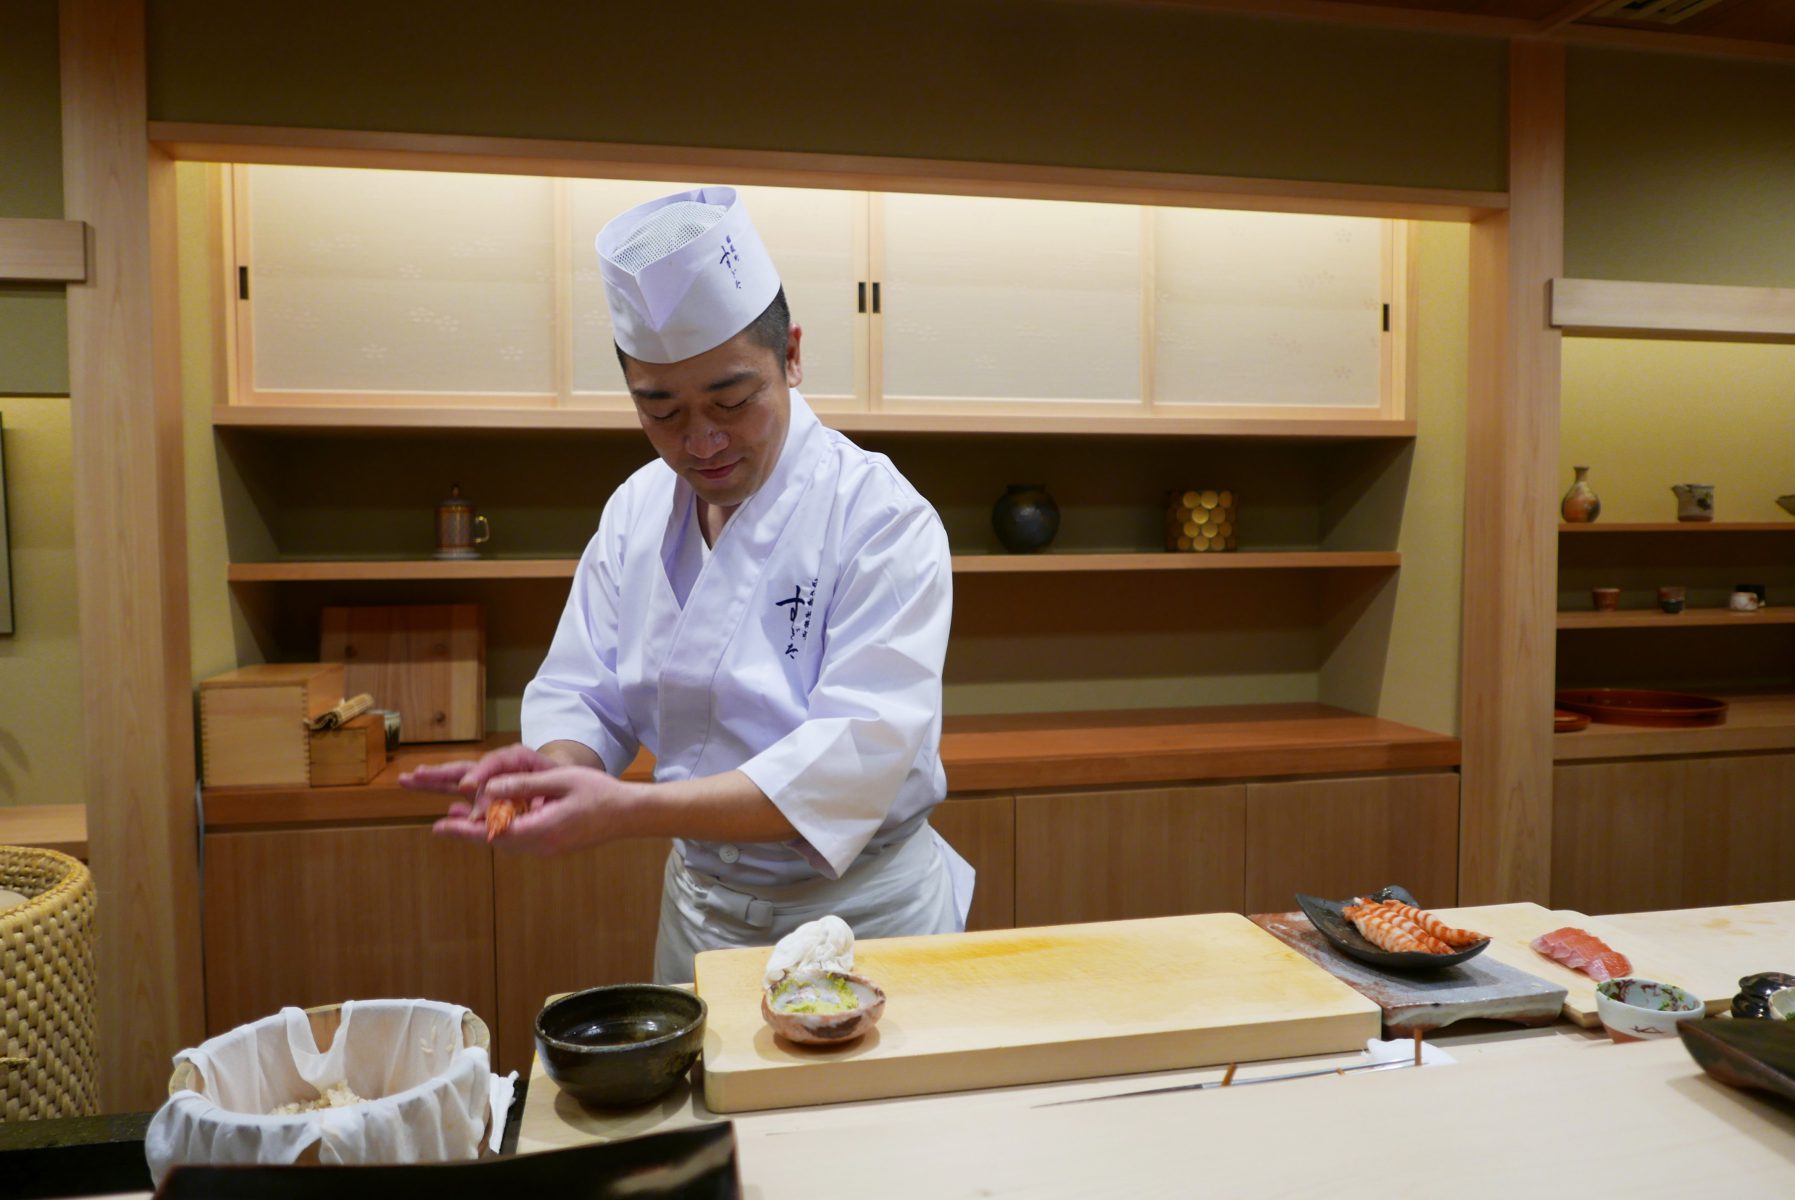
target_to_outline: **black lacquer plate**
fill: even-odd
[[[1300,908],[1318,931],[1336,948],[1350,957],[1375,967],[1399,971],[1436,970],[1460,964],[1482,952],[1489,945],[1489,938],[1451,954],[1439,955],[1422,952],[1392,952],[1379,948],[1364,937],[1344,914],[1344,909],[1356,899],[1330,900],[1298,893],[1295,898]],[[1409,891],[1392,884],[1368,895],[1374,900],[1390,899],[1422,908]]]
[[[1681,1022],[1677,1029],[1684,1045],[1696,1062],[1710,1075],[1731,1087],[1766,1091],[1789,1103],[1795,1103],[1795,1021],[1711,1018]]]
[[[392,1197],[426,1196],[436,1200],[490,1200],[495,1196],[548,1196],[572,1200],[740,1200],[734,1129],[728,1122],[543,1153],[482,1159],[467,1163],[395,1166],[283,1166],[179,1167],[169,1174],[155,1196],[160,1200],[385,1200]]]

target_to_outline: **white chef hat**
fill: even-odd
[[[767,308],[782,285],[734,187],[707,187],[671,195],[637,206],[608,222],[597,235],[596,246],[616,341],[625,353],[643,362],[670,363],[707,352],[741,332]]]

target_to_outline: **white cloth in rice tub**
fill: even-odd
[[[156,1185],[177,1165],[289,1164],[315,1144],[322,1164],[428,1163],[472,1159],[478,1155],[490,1102],[499,1115],[510,1101],[510,1083],[492,1075],[486,1049],[463,1045],[463,1007],[429,1000],[375,1000],[343,1003],[338,1031],[326,1051],[318,1050],[307,1013],[293,1006],[176,1054],[174,1062],[190,1061],[200,1074],[202,1089],[174,1092],[152,1120],[145,1137],[146,1158]],[[312,1099],[330,1085],[343,1082],[367,1103],[282,1116],[267,1115],[279,1105]]]

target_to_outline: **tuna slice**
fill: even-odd
[[[1565,927],[1538,936],[1530,944],[1536,952],[1560,962],[1572,969],[1582,971],[1598,982],[1630,975],[1632,970],[1629,960],[1586,931],[1572,927]]]

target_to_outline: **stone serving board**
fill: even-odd
[[[1565,989],[1483,954],[1456,966],[1435,971],[1398,973],[1380,970],[1345,956],[1328,943],[1301,912],[1252,915],[1253,922],[1378,1005],[1387,1033],[1431,1032],[1465,1019],[1489,1019],[1529,1026],[1546,1025],[1558,1017],[1567,997]]]

